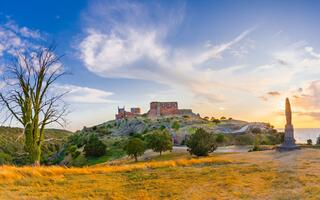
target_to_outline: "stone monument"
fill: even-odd
[[[278,147],[277,150],[280,151],[287,151],[299,149],[299,145],[298,147],[295,143],[294,134],[294,129],[292,123],[292,113],[290,103],[288,98],[286,98],[285,110],[286,122],[285,129],[284,140],[283,144]]]

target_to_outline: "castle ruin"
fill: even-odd
[[[151,102],[149,111],[145,114],[150,118],[153,118],[166,116],[181,115],[195,115],[192,111],[192,109],[179,109],[178,106],[178,102]],[[131,108],[131,112],[127,112],[124,107],[120,109],[118,106],[118,114],[116,114],[116,119],[131,118],[131,117],[140,116],[141,112],[140,108]]]
[[[117,120],[126,118],[130,118],[138,116],[142,115],[141,114],[141,109],[138,107],[131,108],[131,111],[129,112],[128,113],[125,109],[125,107],[121,108],[118,107],[118,112],[115,116],[115,117]]]

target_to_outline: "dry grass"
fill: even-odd
[[[186,155],[167,157],[172,160],[160,160],[128,164],[122,163],[114,163],[104,166],[80,168],[46,167],[22,167],[6,166],[0,167],[0,199],[320,199],[320,174],[320,150],[307,149],[283,154],[272,151],[235,154],[221,154],[199,159],[191,158]]]

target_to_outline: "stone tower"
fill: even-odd
[[[280,151],[288,151],[298,149],[300,148],[295,144],[294,133],[294,129],[292,123],[292,114],[290,102],[288,98],[286,98],[285,110],[286,122],[285,129],[284,140],[283,144],[278,147],[277,149]]]

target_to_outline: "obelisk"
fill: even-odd
[[[278,147],[277,149],[280,151],[288,151],[298,149],[300,148],[295,144],[294,133],[294,129],[292,123],[292,114],[290,102],[288,98],[286,98],[285,107],[286,124],[285,127],[284,140],[283,144]]]

